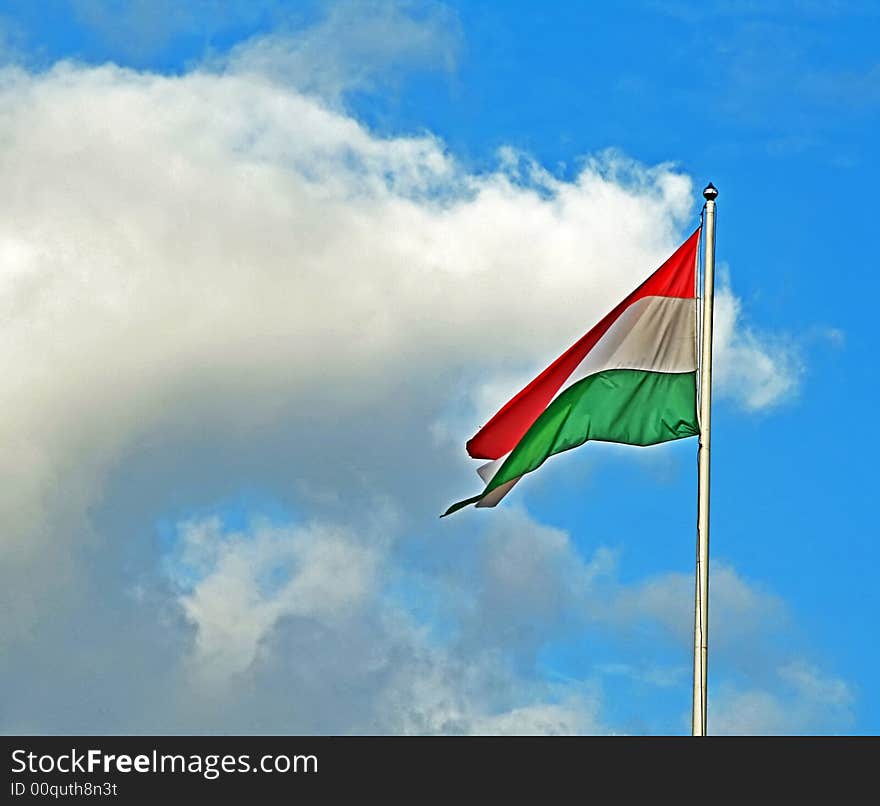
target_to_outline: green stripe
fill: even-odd
[[[510,480],[536,469],[550,456],[579,446],[589,440],[605,441],[641,446],[651,445],[699,434],[696,409],[696,373],[662,373],[639,370],[617,369],[600,372],[578,381],[553,400],[526,433],[485,489],[483,496]]]
[[[645,446],[693,436],[699,433],[696,408],[696,372],[666,373],[625,369],[601,371],[578,381],[553,400],[528,430],[481,494],[453,505],[443,515],[448,515],[466,506],[477,502],[490,492],[503,484],[538,468],[549,456],[577,447],[589,440]]]
[[[484,493],[464,500],[456,503],[449,507],[440,517],[443,518],[459,510],[472,504],[475,504],[483,498]]]

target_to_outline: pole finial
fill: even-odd
[[[714,201],[718,195],[718,189],[710,182],[703,191],[704,198],[708,201]]]

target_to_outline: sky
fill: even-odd
[[[696,440],[638,449],[592,443],[552,459],[497,507],[437,518],[449,504],[481,489],[463,444],[505,401],[651,272],[697,227],[705,183],[718,186],[709,677],[709,733],[874,734],[880,731],[875,614],[880,606],[873,461],[880,439],[868,424],[878,391],[865,316],[853,303],[876,295],[880,271],[871,244],[880,98],[880,11],[873,2],[560,3],[369,0],[365,2],[0,0],[0,369],[4,377],[0,429],[0,731],[5,733],[684,734],[690,731],[696,490]]]

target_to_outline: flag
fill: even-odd
[[[696,258],[700,232],[698,228],[662,266],[497,412],[466,445],[470,457],[491,460],[476,470],[486,486],[481,494],[450,506],[444,517],[472,503],[480,507],[494,507],[524,475],[540,467],[548,457],[579,446],[589,440],[646,446],[699,434],[696,398]]]

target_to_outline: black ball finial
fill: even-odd
[[[718,195],[718,191],[716,187],[710,182],[703,191],[703,195],[706,200],[710,200],[714,201]]]

